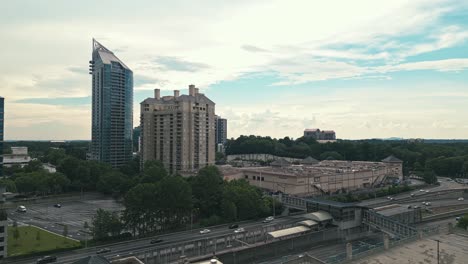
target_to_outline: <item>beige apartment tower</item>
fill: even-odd
[[[173,96],[165,96],[161,97],[159,88],[154,90],[154,98],[148,98],[141,103],[141,156],[142,162],[153,160],[160,160],[169,171],[170,173],[181,172],[194,172],[203,167],[214,164],[215,160],[215,103],[208,98],[203,94],[193,85],[189,85],[189,95],[180,95],[179,90],[175,90]]]

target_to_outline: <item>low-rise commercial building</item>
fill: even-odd
[[[306,158],[301,165],[293,165],[286,160],[279,159],[272,163],[271,166],[263,167],[254,167],[238,168],[227,166],[221,166],[220,169],[227,180],[244,178],[252,185],[275,192],[279,191],[286,194],[305,196],[311,196],[344,192],[375,187],[383,183],[388,177],[397,178],[401,180],[403,176],[401,160],[391,156],[381,162],[355,161],[327,160],[319,162],[312,158]]]
[[[335,141],[336,139],[336,135],[335,131],[331,130],[325,130],[321,131],[320,129],[316,128],[312,129],[305,129],[304,131],[304,135],[302,135],[306,138],[312,138],[318,141]]]
[[[23,167],[28,164],[31,160],[31,158],[28,154],[28,148],[26,147],[11,147],[12,154],[4,154],[3,157],[3,166],[8,167],[10,167],[14,165],[18,165],[22,167]]]

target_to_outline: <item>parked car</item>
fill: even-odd
[[[23,212],[23,213],[27,212],[27,210],[25,206],[22,205],[18,206],[17,211],[18,212]]]
[[[55,256],[45,256],[43,257],[39,259],[38,259],[36,263],[39,264],[52,263],[57,261],[57,257]]]
[[[274,217],[272,216],[268,216],[270,217],[265,218],[265,220],[263,220],[263,223],[268,223],[274,220]]]
[[[159,243],[163,241],[163,239],[159,238],[154,238],[156,239],[152,239],[150,242],[150,244],[155,244]]]
[[[201,230],[200,233],[201,234],[206,234],[212,232],[208,229],[203,229],[205,230]]]
[[[54,203],[54,207],[59,208],[61,208],[61,204],[59,203],[55,204]]]
[[[462,218],[459,216],[454,219],[457,221],[458,221]]]
[[[95,253],[100,254],[111,252],[111,249],[109,248],[104,248],[100,249]]]
[[[229,229],[234,229],[239,227],[239,225],[237,224],[231,224],[230,226],[229,224]]]
[[[239,228],[235,230],[234,233],[240,233],[245,232],[245,229],[243,228]]]
[[[465,198],[462,197],[458,198],[458,201],[464,201],[464,199]]]
[[[406,208],[411,209],[413,208],[412,205],[407,205],[409,206]]]

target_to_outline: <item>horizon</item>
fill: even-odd
[[[190,2],[182,0],[166,3],[113,1],[112,12],[100,12],[107,9],[107,3],[86,0],[78,3],[19,1],[5,3],[0,22],[0,37],[5,46],[0,53],[3,62],[0,68],[1,96],[5,98],[5,141],[91,140],[91,78],[88,72],[88,62],[91,57],[91,42],[93,37],[109,49],[134,72],[133,127],[139,126],[139,103],[153,94],[153,89],[160,88],[162,96],[171,94],[177,88],[185,95],[187,85],[193,83],[216,104],[216,114],[228,119],[228,138],[236,138],[241,135],[299,138],[306,128],[316,127],[322,130],[335,130],[337,138],[348,140],[385,139],[394,137],[451,140],[465,140],[468,136],[468,109],[468,18],[464,15],[468,10],[468,4],[451,0],[429,1],[393,1],[386,3],[371,1],[312,3],[308,1],[246,1],[226,2],[208,1],[189,8]]]

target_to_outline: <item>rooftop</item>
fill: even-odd
[[[97,40],[93,39],[93,61],[98,55],[104,64],[110,64],[113,62],[117,62],[122,65],[125,69],[130,70],[119,58],[115,56],[113,52],[112,52],[101,44]]]

